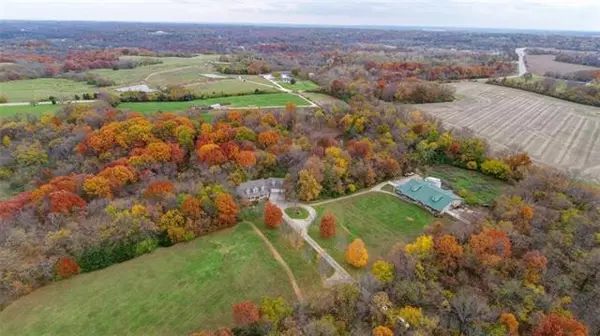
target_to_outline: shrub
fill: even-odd
[[[393,334],[392,330],[387,327],[383,326],[379,326],[374,329],[373,330],[373,336],[393,336]]]
[[[510,166],[503,161],[494,159],[490,159],[485,161],[481,166],[481,170],[484,174],[488,175],[504,180],[509,180],[511,173]]]
[[[56,274],[59,278],[64,279],[68,278],[80,272],[80,268],[76,261],[72,257],[68,256],[63,257],[59,258],[55,265],[55,270]]]
[[[272,203],[267,201],[264,211],[264,220],[266,224],[269,228],[278,228],[280,225],[283,215],[282,210],[276,205]]]
[[[78,262],[83,272],[88,272],[108,267],[110,265],[132,259],[136,256],[136,250],[137,244],[131,241],[127,240],[122,242],[112,243],[105,242],[98,246],[87,249],[78,257]]]
[[[233,305],[232,307],[234,320],[236,324],[241,325],[245,325],[254,323],[259,321],[260,316],[259,315],[259,309],[255,304],[250,301],[245,301]]]
[[[387,282],[391,280],[392,280],[394,272],[394,266],[386,261],[380,260],[374,263],[372,267],[372,273],[375,278],[376,279],[381,282]]]
[[[150,253],[157,249],[159,244],[158,239],[154,238],[149,238],[144,240],[143,240],[136,244],[136,248],[135,252],[136,256],[139,256],[148,253]]]

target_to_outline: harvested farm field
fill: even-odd
[[[447,126],[457,128],[468,128],[487,140],[494,149],[518,148],[527,151],[533,159],[538,162],[600,182],[600,108],[587,106],[569,102],[550,97],[515,89],[473,82],[467,83],[455,83],[456,92],[462,99],[449,103],[413,105],[419,109],[441,119]]]
[[[526,57],[527,67],[528,71],[536,75],[543,76],[547,72],[554,72],[564,74],[572,73],[577,71],[596,70],[600,70],[600,68],[591,66],[576,64],[567,63],[554,61],[555,55],[527,55]]]

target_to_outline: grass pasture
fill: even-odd
[[[308,91],[317,89],[319,86],[313,82],[308,80],[306,80],[296,79],[296,84],[286,83],[282,81],[277,81],[280,85],[287,89],[301,91]]]
[[[60,105],[44,104],[34,106],[28,105],[23,105],[11,106],[7,105],[3,106],[0,106],[0,117],[8,117],[19,114],[27,114],[27,113],[40,115],[47,112],[53,112],[57,111],[60,107]]]
[[[76,94],[80,96],[84,93],[93,93],[99,89],[82,82],[76,82],[68,79],[52,78],[40,78],[38,79],[19,80],[4,82],[0,82],[0,95],[5,96],[9,102],[28,102],[32,100],[47,100],[50,95],[59,98],[73,99]]]
[[[308,218],[309,214],[309,213],[306,209],[299,207],[290,207],[285,209],[285,212],[290,218],[295,219],[304,219]]]
[[[296,103],[299,107],[308,103],[297,96],[285,93],[275,93],[273,94],[268,94],[248,95],[206,99],[200,100],[176,102],[145,102],[123,103],[118,106],[121,108],[127,108],[142,113],[149,113],[157,111],[169,111],[174,112],[187,110],[190,106],[197,105],[207,105],[228,103],[232,107],[261,107],[284,106],[289,102]]]
[[[284,271],[269,252],[264,243],[248,224],[239,224],[237,227],[168,248],[162,248],[150,254],[98,271],[81,275],[43,287],[13,303],[0,313],[0,335],[186,335],[195,330],[211,329],[232,323],[231,304],[245,300],[259,301],[262,296],[282,296],[293,300],[293,291]],[[305,284],[310,283],[314,274],[309,270],[298,280]],[[293,267],[299,260],[291,260],[289,266]],[[282,252],[285,259],[290,253]],[[274,240],[271,233],[266,233]]]
[[[434,222],[435,218],[428,212],[416,205],[404,202],[393,196],[376,192],[372,192],[361,195],[328,203],[320,206],[315,206],[318,215],[316,220],[309,228],[309,235],[313,238],[324,248],[342,265],[347,269],[352,269],[344,260],[345,246],[358,237],[363,240],[369,252],[369,262],[375,261],[378,257],[383,256],[399,241],[409,242],[421,233],[426,226]],[[322,216],[327,213],[332,213],[336,218],[336,236],[329,239],[322,239],[319,232],[319,226]]]
[[[436,177],[449,184],[454,191],[459,192],[462,188],[470,194],[474,196],[480,205],[490,204],[506,190],[510,186],[507,183],[489,176],[485,175],[480,172],[460,168],[448,165],[435,165],[427,168],[427,176]]]
[[[224,95],[229,94],[239,94],[246,93],[250,94],[254,93],[257,89],[262,91],[274,93],[280,91],[270,87],[246,81],[246,82],[235,79],[224,79],[220,80],[203,82],[187,85],[187,87],[201,94],[207,94],[211,95],[216,94]]]

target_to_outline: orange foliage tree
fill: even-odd
[[[201,146],[198,150],[198,159],[202,162],[204,162],[210,165],[219,165],[227,161],[227,157],[223,151],[218,145],[214,144],[206,144]]]
[[[346,262],[355,267],[359,268],[363,267],[367,264],[368,260],[368,252],[365,246],[363,241],[360,239],[355,239],[348,247],[345,254],[345,258]]]
[[[234,320],[236,324],[241,325],[245,325],[254,323],[259,321],[260,317],[260,313],[259,309],[255,304],[250,301],[245,301],[233,305],[232,307]]]
[[[249,168],[253,167],[256,163],[257,159],[255,153],[252,151],[243,150],[238,153],[235,158],[238,165],[245,168]]]
[[[517,320],[513,314],[509,313],[502,313],[499,319],[499,322],[504,325],[505,325],[509,333],[509,335],[513,336],[518,335],[518,332],[519,324]]]
[[[220,193],[216,194],[215,200],[215,204],[218,210],[219,214],[219,220],[221,224],[230,225],[234,225],[237,221],[237,216],[239,209],[232,196],[226,193]]]
[[[525,262],[526,266],[525,279],[528,283],[534,284],[538,283],[541,274],[542,274],[546,271],[547,259],[541,252],[537,251],[528,251],[523,258]]]
[[[319,230],[320,228],[320,236],[326,239],[331,237],[335,235],[336,231],[336,219],[334,215],[330,214],[325,214],[322,218],[321,220]]]
[[[393,331],[387,327],[385,326],[378,326],[374,329],[373,330],[373,336],[393,336]]]
[[[128,183],[135,181],[135,175],[128,167],[121,165],[116,166],[107,168],[100,172],[97,176],[104,177],[109,181],[109,185],[112,191],[118,190],[124,186]]]
[[[174,192],[174,186],[172,182],[168,181],[156,181],[149,184],[144,193],[145,198],[160,198],[165,196]]]
[[[283,214],[280,208],[276,205],[272,203],[267,201],[264,211],[264,216],[265,224],[270,228],[278,228],[280,224],[283,217]]]
[[[443,268],[455,269],[457,267],[457,263],[463,253],[463,247],[457,242],[456,238],[452,235],[445,235],[435,239],[435,243],[434,248],[439,261]]]
[[[157,141],[149,144],[144,151],[146,155],[152,157],[154,161],[161,162],[165,162],[171,160],[171,147],[167,144],[161,141]]]
[[[56,261],[55,268],[56,275],[63,279],[68,278],[80,272],[80,268],[77,263],[72,257],[68,256],[63,256]]]
[[[273,131],[267,131],[259,133],[258,137],[258,141],[262,146],[266,148],[279,142],[279,135],[277,132]]]
[[[542,320],[538,326],[534,330],[532,334],[534,336],[588,336],[588,330],[586,326],[580,322],[574,319],[554,313],[551,313]]]
[[[83,184],[83,188],[86,193],[93,196],[104,197],[110,198],[112,196],[111,191],[110,182],[107,178],[100,176],[96,176],[85,179]]]
[[[502,232],[490,229],[484,229],[480,234],[471,236],[470,243],[471,248],[479,260],[484,264],[493,265],[498,263],[504,259],[502,258],[509,256],[511,252],[511,246],[510,241],[506,235]]]
[[[203,211],[201,207],[201,202],[198,198],[191,196],[187,196],[181,205],[181,210],[184,215],[188,217],[193,219],[197,219],[201,218],[204,212]]]

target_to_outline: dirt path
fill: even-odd
[[[309,204],[307,205],[314,206],[318,206],[326,204],[343,200],[355,197],[376,191],[377,190],[367,189],[353,194],[333,199],[331,199]]]
[[[263,240],[269,249],[273,256],[277,261],[284,269],[289,279],[289,281],[292,286],[296,296],[298,300],[302,302],[303,298],[302,293],[295,279],[294,275],[292,271],[288,265],[275,248],[271,243],[257,227],[251,222],[246,222],[251,225],[256,234]]]

